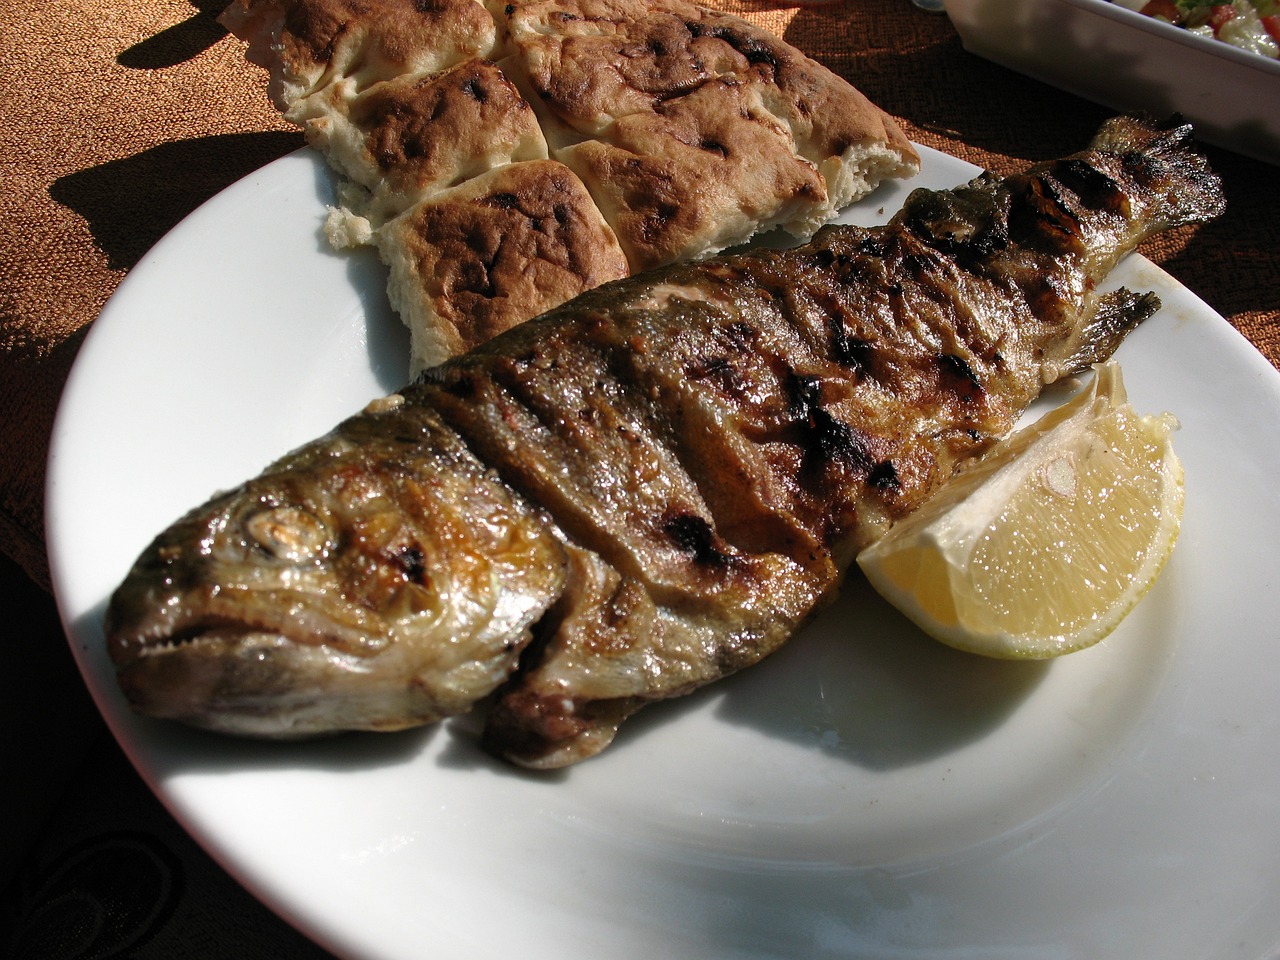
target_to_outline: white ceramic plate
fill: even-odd
[[[48,496],[49,545],[57,596],[76,657],[105,718],[142,775],[183,824],[254,894],[335,953],[358,958],[576,958],[955,957],[1264,958],[1280,946],[1280,721],[1274,677],[1280,668],[1279,451],[1268,426],[1280,422],[1280,376],[1228,324],[1146,260],[1128,260],[1120,279],[1161,292],[1166,306],[1120,352],[1134,404],[1179,415],[1188,491],[1184,533],[1166,573],[1145,602],[1104,645],[1047,665],[1007,664],[962,655],[926,640],[856,581],[838,606],[770,661],[685,700],[655,707],[631,722],[608,753],[559,775],[518,773],[479,752],[466,719],[407,734],[354,736],[298,746],[244,742],[131,716],[115,687],[99,625],[106,598],[149,539],[179,513],[331,426],[405,378],[406,337],[386,306],[377,259],[331,254],[318,235],[330,187],[321,161],[305,150],[266,167],[196,211],[135,268],[90,332],[66,389],[52,444]],[[970,166],[925,149],[925,170],[912,185],[950,186],[971,176]],[[854,219],[881,222],[899,205],[907,188],[899,184],[858,205]]]
[[[1161,118],[1177,112],[1193,122],[1200,138],[1271,163],[1280,163],[1280,62],[1148,17],[1105,0],[946,0],[946,9],[966,48],[974,53],[1117,110],[1146,112]]]

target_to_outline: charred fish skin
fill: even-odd
[[[1045,383],[1103,358],[1157,305],[1149,295],[1097,293],[1097,284],[1117,260],[1153,231],[1209,218],[1222,207],[1219,183],[1188,144],[1190,131],[1121,118],[1107,124],[1088,150],[1004,180],[985,175],[954,191],[914,193],[886,228],[829,227],[803,248],[742,254],[608,284],[426,374],[395,400],[354,418],[238,489],[193,512],[149,547],[110,603],[107,637],[124,689],[137,710],[238,733],[284,737],[342,729],[394,729],[465,710],[498,688],[486,722],[486,747],[518,764],[545,769],[574,763],[606,748],[624,719],[648,703],[688,692],[767,657],[832,597],[853,555],[1008,429]]]

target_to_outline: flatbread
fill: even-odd
[[[392,304],[411,329],[414,356],[428,365],[465,351],[518,324],[599,284],[628,275],[629,267],[610,229],[581,181],[567,167],[552,159],[506,164],[426,198],[380,229],[378,243],[391,272],[388,289]]]
[[[363,214],[379,222],[393,218],[430,195],[448,189],[502,165],[549,158],[547,146],[533,110],[494,63],[472,58],[442,73],[398,76],[357,93],[337,84],[310,100],[306,125],[309,142],[323,152],[338,171],[368,191]]]
[[[777,227],[802,240],[886,178],[912,176],[920,160],[896,122],[845,81],[780,39],[736,17],[677,0],[519,0],[487,6],[474,0],[234,0],[219,19],[248,45],[247,57],[268,69],[270,98],[344,178],[341,201],[325,228],[335,246],[374,243],[390,269],[390,301],[411,329],[415,373],[601,283],[670,262],[705,257]]]

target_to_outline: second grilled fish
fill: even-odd
[[[108,643],[124,690],[138,711],[239,734],[286,737],[345,729],[398,729],[464,711],[493,694],[484,738],[489,749],[523,765],[558,768],[603,750],[625,718],[648,702],[685,693],[760,660],[786,641],[834,592],[854,555],[1009,429],[1046,383],[1108,357],[1127,332],[1158,307],[1153,295],[1094,292],[1116,261],[1152,232],[1209,218],[1221,210],[1220,184],[1188,144],[1190,130],[1117,117],[1080,153],[1004,180],[985,175],[951,192],[916,191],[884,228],[831,227],[797,250],[755,252],[670,269],[602,287],[449,363],[178,521],[144,552],[108,607]]]

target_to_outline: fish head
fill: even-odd
[[[286,738],[344,729],[401,729],[463,711],[510,675],[537,619],[557,595],[564,575],[562,548],[535,514],[502,484],[448,449],[394,450],[329,438],[282,461],[262,476],[193,510],[151,542],[110,600],[106,620],[108,649],[122,689],[137,712],[242,735]]]

